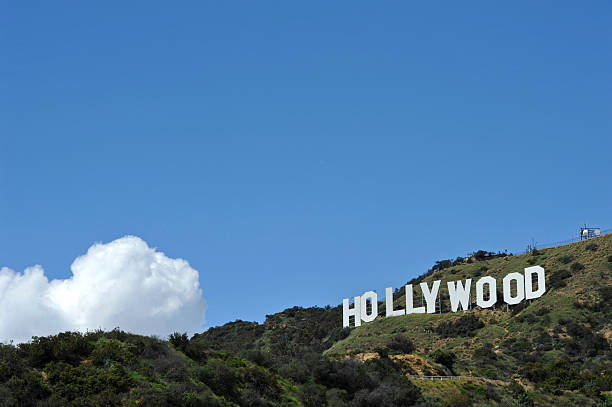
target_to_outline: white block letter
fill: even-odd
[[[413,302],[413,290],[412,285],[406,285],[405,288],[406,310],[406,314],[419,313],[425,313],[425,307],[423,306],[415,308],[414,309]]]
[[[388,287],[387,289],[386,287],[386,317],[400,316],[405,314],[405,310],[403,309],[393,310],[393,291],[392,287]]]
[[[496,281],[493,277],[489,276],[485,276],[477,281],[476,285],[476,289],[477,305],[482,308],[488,308],[494,305],[497,301]],[[489,294],[489,298],[486,302],[484,299],[484,284],[488,284]]]
[[[364,293],[361,297],[361,319],[365,322],[371,322],[377,317],[378,313],[378,305],[377,296],[376,292],[370,291]],[[371,312],[368,316],[367,309],[367,300],[370,299],[371,303]]]
[[[359,296],[354,296],[354,305],[353,309],[349,308],[349,299],[343,299],[343,327],[349,327],[349,318],[351,315],[355,317],[355,326],[357,327],[361,325],[361,300]]]
[[[525,284],[525,299],[535,299],[541,297],[544,293],[546,289],[545,286],[545,276],[544,269],[540,266],[535,266],[531,267],[525,268],[525,278],[524,276]],[[537,274],[538,280],[538,287],[537,291],[533,291],[532,282],[532,276],[534,273]]]
[[[452,312],[456,312],[460,302],[464,311],[469,309],[470,296],[471,284],[471,279],[467,279],[464,287],[461,281],[452,282],[448,282],[447,284],[449,292],[451,307]]]
[[[427,304],[427,313],[436,313],[436,304],[435,304],[438,293],[441,280],[435,280],[431,292],[428,287],[427,283],[420,283],[421,288]]]
[[[524,279],[522,274],[514,272],[505,276],[503,280],[503,290],[504,300],[507,304],[512,305],[518,304],[525,298],[524,283]],[[511,292],[511,281],[515,279],[517,286],[517,292],[515,297],[512,297]]]

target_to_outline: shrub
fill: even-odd
[[[531,313],[523,313],[517,317],[517,321],[520,322],[526,322],[532,325],[538,322],[538,320],[535,315],[534,315]]]
[[[184,352],[185,352],[186,349],[189,343],[189,341],[188,337],[186,333],[182,333],[174,332],[169,337],[169,341],[175,348]]]
[[[313,374],[317,382],[329,388],[337,388],[345,390],[351,394],[363,389],[373,389],[376,385],[375,380],[369,375],[365,364],[355,360],[350,359],[334,362],[327,360],[321,359],[320,364],[314,368]]]
[[[95,348],[91,354],[92,360],[93,363],[98,366],[108,366],[113,362],[118,362],[122,364],[131,364],[135,359],[135,355],[130,351],[133,349],[133,345],[126,344],[114,339],[107,339],[103,338],[98,341]]]
[[[108,405],[113,406],[118,405],[118,394],[125,392],[134,384],[124,367],[117,363],[112,363],[109,369],[100,369],[89,363],[74,367],[64,362],[50,362],[45,369],[49,383],[53,389],[53,396],[59,399],[61,405],[80,405]]]
[[[579,272],[585,269],[584,265],[578,262],[576,262],[571,265],[570,270],[573,272]]]
[[[403,335],[395,335],[390,341],[387,346],[391,350],[407,354],[413,353],[416,347],[411,339]]]
[[[409,406],[414,405],[420,395],[420,390],[406,379],[404,381],[400,381],[393,383],[385,383],[378,386],[372,390],[362,389],[355,394],[353,401],[351,405],[357,407],[378,407]]]
[[[596,251],[598,249],[598,245],[596,243],[592,242],[593,243],[590,243],[585,246],[585,250],[590,251]]]
[[[494,352],[492,343],[485,343],[477,348],[474,352],[474,358],[479,360],[482,362],[491,362],[497,360],[497,354]]]
[[[603,353],[609,349],[609,345],[606,339],[601,335],[595,332],[590,328],[584,325],[580,324],[573,320],[571,320],[566,323],[566,332],[573,339],[566,340],[565,343],[566,352],[571,356],[585,355],[589,357],[593,357]]]
[[[274,375],[264,368],[257,366],[250,366],[240,369],[241,376],[241,381],[248,387],[254,390],[259,394],[267,399],[277,400],[280,396],[281,390]]]
[[[559,390],[576,390],[582,387],[582,381],[580,373],[575,364],[566,359],[558,359],[546,367],[548,371],[546,380],[542,384],[548,391],[555,392]]]
[[[310,382],[311,383],[306,383],[301,386],[298,391],[298,395],[302,402],[305,407],[318,407],[326,405],[325,388],[324,386]]]
[[[518,369],[518,374],[534,383],[539,383],[547,379],[549,373],[548,368],[543,365],[540,361],[526,363]]]
[[[489,383],[487,383],[485,391],[486,393],[486,397],[488,400],[492,400],[498,402],[500,402],[502,399],[499,393],[498,393],[493,385]]]
[[[199,362],[206,362],[208,355],[208,351],[206,345],[200,342],[190,341],[184,351],[185,354],[192,359]]]
[[[457,358],[455,353],[449,351],[437,350],[431,355],[436,363],[438,363],[448,368],[453,373],[453,366]]]
[[[567,284],[565,280],[571,277],[571,275],[567,270],[563,269],[554,272],[550,275],[549,280],[549,285],[553,288],[561,288],[566,286]]]
[[[378,347],[373,350],[378,354],[380,358],[388,358],[389,354],[389,349],[385,347]]]
[[[345,328],[341,328],[335,329],[330,333],[329,340],[333,343],[342,340],[346,338],[350,335],[351,331],[351,327],[343,327]]]
[[[346,391],[334,388],[326,392],[327,407],[348,407],[349,404],[347,403],[348,395]]]
[[[572,260],[573,262],[574,257],[573,255],[564,255],[559,258],[559,261],[563,264],[569,264]]]
[[[599,293],[601,297],[601,301],[605,303],[611,300],[612,300],[612,286],[608,285],[604,286],[599,289]]]
[[[0,384],[8,380],[14,376],[20,376],[26,371],[26,367],[21,359],[20,359],[16,348],[11,345],[2,345],[0,342]]]
[[[249,349],[241,353],[241,356],[249,360],[258,365],[269,368],[273,367],[273,359],[269,352],[266,352],[259,349]]]
[[[462,392],[452,392],[446,396],[446,401],[445,405],[456,407],[470,407],[474,405],[473,401],[469,395]]]
[[[28,355],[29,362],[35,367],[44,367],[49,361],[63,361],[72,365],[76,365],[92,351],[92,346],[82,334],[77,332],[64,332],[54,336],[42,337],[33,337],[31,343],[22,344],[18,347]]]
[[[461,317],[457,320],[444,322],[440,323],[435,329],[435,332],[445,338],[447,337],[464,336],[474,336],[477,330],[484,327],[484,322],[476,316],[470,313]]]
[[[239,382],[239,379],[235,373],[218,359],[212,359],[203,367],[197,369],[196,374],[197,378],[208,386],[218,395],[224,396],[231,400],[237,400],[237,395],[236,388]]]

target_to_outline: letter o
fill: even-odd
[[[370,322],[374,320],[378,315],[378,306],[377,295],[375,291],[369,291],[364,293],[361,297],[361,318],[365,323]],[[370,299],[372,305],[370,314],[367,313],[367,300]]]
[[[497,301],[496,281],[493,277],[489,276],[485,276],[477,281],[476,286],[477,305],[482,308],[488,308],[494,305]],[[488,300],[484,301],[484,284],[488,285],[490,295]]]
[[[524,278],[522,274],[516,272],[512,272],[505,276],[503,280],[503,293],[505,302],[510,305],[514,305],[519,303],[524,300],[525,296]],[[517,292],[515,297],[512,297],[511,288],[511,281],[516,281],[517,287]]]

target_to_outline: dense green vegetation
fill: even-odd
[[[406,335],[415,342],[417,359],[411,362],[411,367],[420,369],[421,374],[452,374],[482,378],[481,384],[468,380],[471,386],[479,387],[479,392],[466,392],[466,380],[454,380],[450,383],[438,384],[416,381],[423,393],[422,398],[436,405],[516,405],[518,399],[525,405],[607,405],[612,389],[612,362],[610,344],[612,336],[612,236],[608,235],[596,239],[548,249],[535,250],[530,254],[518,256],[499,256],[483,260],[460,258],[450,264],[439,262],[427,273],[411,282],[442,280],[476,279],[483,274],[495,277],[499,287],[505,274],[536,264],[542,265],[546,269],[547,291],[542,298],[507,307],[499,302],[494,309],[480,310],[472,303],[472,311],[426,315],[409,315],[393,318],[381,318],[353,329],[347,338],[334,344],[326,353],[330,358],[348,354],[356,356],[373,352],[395,335]],[[398,289],[395,296],[396,306],[400,308],[405,300],[403,290]],[[449,310],[446,288],[442,284],[442,310]],[[496,391],[497,397],[477,396],[486,392],[487,385]]]
[[[381,318],[357,328],[341,328],[341,307],[293,308],[268,316],[263,324],[238,320],[193,336],[175,332],[167,341],[126,333],[117,329],[111,332],[65,333],[16,345],[0,345],[0,406],[411,406],[459,406],[612,405],[612,354],[609,343],[612,338],[612,234],[592,240],[518,256],[479,251],[468,257],[440,261],[412,283],[441,279],[447,281],[490,275],[500,282],[504,275],[538,263],[547,270],[547,292],[542,298],[510,307],[498,303],[494,309],[481,310],[472,303],[472,311],[451,313],[448,302],[442,301],[443,314],[415,314],[392,318]],[[451,375],[463,378],[433,382],[417,378],[432,375]],[[402,287],[394,294],[397,307],[405,301]]]
[[[222,353],[199,349],[198,345],[192,345],[185,335],[173,335],[172,342],[179,342],[185,352],[192,354],[195,359],[190,358],[171,344],[156,338],[133,335],[117,330],[109,332],[93,332],[84,334],[68,332],[46,338],[35,338],[29,343],[17,345],[0,345],[0,406],[108,406],[131,405],[159,406],[178,405],[184,406],[281,405],[293,405],[298,389],[274,373],[245,359]]]

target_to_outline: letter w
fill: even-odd
[[[471,284],[471,279],[467,279],[465,287],[463,285],[461,281],[451,282],[447,283],[450,299],[452,312],[457,312],[458,307],[460,302],[461,303],[463,310],[468,310]]]

